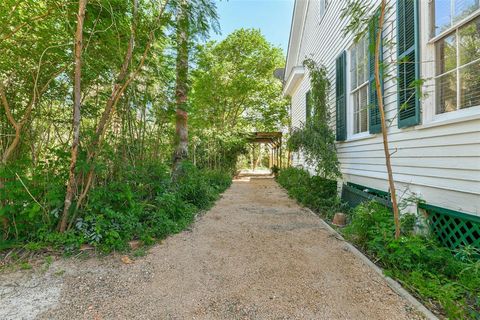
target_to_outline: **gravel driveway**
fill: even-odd
[[[257,177],[245,177],[235,181],[213,208],[199,219],[190,230],[171,237],[149,250],[149,254],[129,264],[122,263],[119,255],[81,261],[72,259],[56,261],[47,272],[21,272],[0,276],[0,319],[41,318],[46,319],[419,319],[412,307],[388,287],[384,280],[349,251],[344,242],[331,235],[322,225],[319,219],[299,207],[272,179]]]

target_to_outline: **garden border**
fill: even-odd
[[[435,315],[419,301],[398,283],[398,282],[384,274],[382,269],[373,262],[365,255],[349,242],[345,240],[343,236],[333,228],[317,214],[310,209],[302,206],[303,209],[309,213],[317,217],[330,233],[334,235],[345,243],[349,250],[351,252],[368,266],[371,268],[385,280],[390,288],[400,296],[409,302],[415,309],[423,314],[427,319],[432,320],[439,320],[439,318]]]

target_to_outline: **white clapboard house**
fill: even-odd
[[[391,44],[382,46],[386,73],[395,75],[385,79],[383,85],[386,116],[391,124],[388,129],[397,194],[402,199],[413,196],[423,201],[414,209],[428,217],[431,226],[445,244],[454,247],[467,243],[480,246],[480,0],[388,0],[389,9],[383,31],[384,42]],[[374,79],[371,64],[368,35],[356,44],[353,35],[345,34],[344,28],[348,23],[347,18],[342,18],[342,12],[348,0],[295,0],[284,80],[284,95],[291,98],[291,127],[300,127],[307,117],[306,99],[310,89],[308,70],[302,66],[305,59],[310,58],[327,67],[331,88],[329,96],[332,124],[336,131],[338,156],[341,164],[343,196],[354,203],[355,198],[375,196],[388,198],[388,184],[378,111],[370,102],[374,100],[372,86]],[[300,153],[292,154],[292,165],[307,167]],[[416,79],[423,79],[422,90],[417,92],[411,84]]]

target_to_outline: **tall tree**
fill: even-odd
[[[179,172],[179,165],[181,161],[188,158],[188,109],[189,103],[188,99],[189,91],[189,60],[191,50],[200,38],[206,39],[211,31],[217,32],[219,28],[215,2],[212,0],[179,0],[177,5],[176,18],[176,68],[175,101],[176,115],[175,124],[176,128],[175,133],[175,147],[172,164],[172,178],[175,180]]]
[[[83,30],[87,0],[79,0],[79,5],[77,17],[77,24],[75,36],[74,65],[74,88],[73,92],[74,96],[73,113],[73,133],[71,151],[71,156],[69,174],[69,179],[68,179],[63,211],[59,225],[59,231],[64,232],[67,225],[68,213],[72,202],[75,186],[76,177],[75,173],[78,155],[78,151],[80,140],[81,105],[82,95],[81,86],[81,82],[83,39]]]
[[[189,42],[189,28],[188,5],[187,0],[180,0],[180,2],[177,13],[176,38],[177,40],[176,74],[176,88],[175,92],[176,114],[176,124],[175,143],[176,145],[173,157],[173,167],[172,174],[174,178],[177,176],[180,162],[188,158],[188,112],[187,107],[188,81]]]
[[[282,98],[281,92],[282,88],[281,82],[273,76],[275,69],[283,67],[285,60],[281,50],[268,42],[259,30],[249,29],[240,29],[235,31],[224,40],[220,42],[211,42],[202,47],[198,55],[197,69],[193,73],[193,81],[191,97],[192,103],[192,108],[202,112],[196,112],[197,117],[191,120],[202,127],[209,126],[218,129],[235,131],[241,129],[246,131],[255,130],[277,130],[287,122],[287,100]]]

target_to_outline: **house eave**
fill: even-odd
[[[297,66],[293,67],[289,74],[286,82],[285,83],[283,91],[283,95],[284,97],[291,96],[292,94],[298,86],[305,74],[305,68],[302,66]]]

